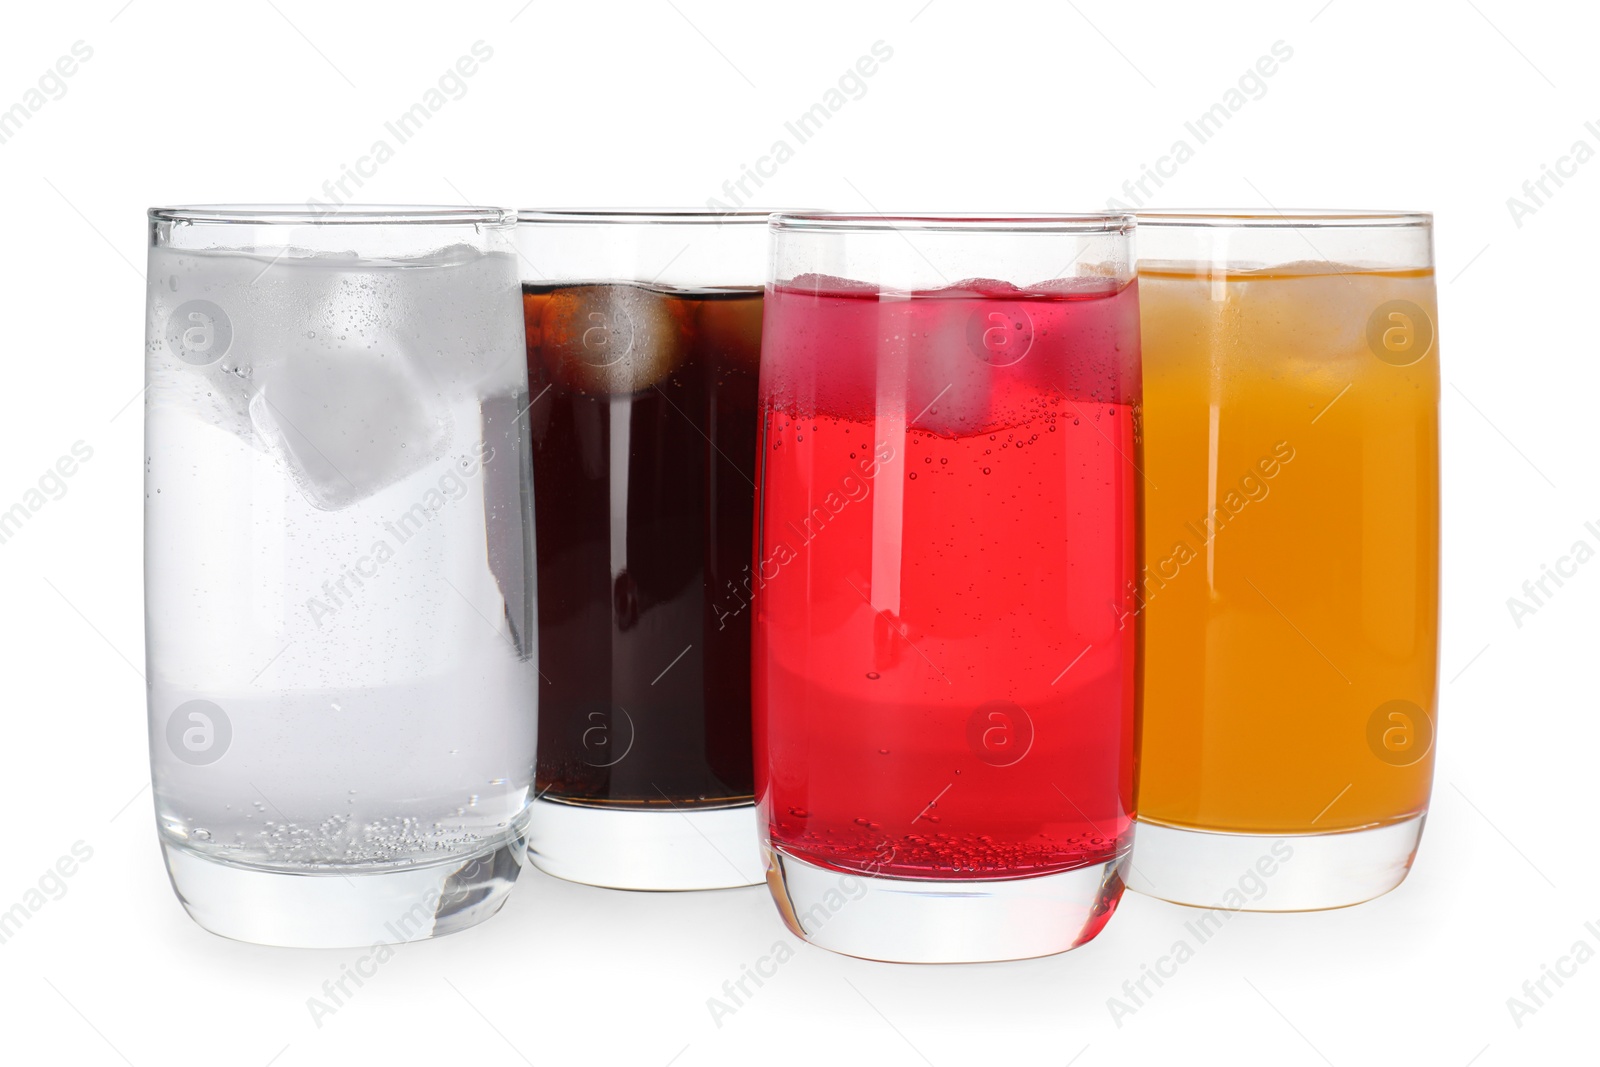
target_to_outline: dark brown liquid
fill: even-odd
[[[540,682],[538,789],[551,799],[616,806],[716,806],[748,801],[752,794],[750,714],[750,619],[744,589],[751,558],[762,293],[758,290],[661,291],[634,285],[524,286],[528,343],[537,551]]]

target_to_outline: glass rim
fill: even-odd
[[[776,212],[771,216],[769,225],[773,231],[889,232],[910,231],[952,233],[988,233],[1107,234],[1132,233],[1136,217],[1133,212],[1107,211],[1080,213],[1032,213],[930,212],[898,214],[814,212]]]
[[[746,208],[723,211],[700,208],[572,208],[522,209],[515,212],[517,224],[676,224],[680,225],[717,224],[764,224],[778,209]]]
[[[1332,209],[1217,209],[1134,211],[1138,225],[1226,228],[1277,229],[1431,227],[1433,220],[1432,212],[1401,210]]]
[[[151,207],[147,216],[153,221],[234,225],[440,225],[507,226],[515,221],[515,213],[509,209],[493,207],[436,205],[343,205],[320,211],[302,204],[234,204],[182,205]]]

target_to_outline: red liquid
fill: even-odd
[[[1139,376],[1136,290],[1015,289],[993,281],[887,299],[854,283],[806,278],[768,291],[762,362],[763,470],[757,510],[753,683],[757,793],[775,846],[808,862],[839,869],[914,878],[995,878],[1044,874],[1107,862],[1130,842],[1134,768],[1138,631],[1131,598],[1137,558]]]

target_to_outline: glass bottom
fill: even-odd
[[[1175,903],[1203,908],[1269,912],[1323,910],[1359,904],[1392,890],[1406,878],[1420,841],[1425,813],[1395,823],[1364,829],[1318,834],[1225,833],[1190,829],[1138,820],[1127,888]]]
[[[417,941],[459,932],[482,922],[500,910],[520,872],[525,843],[519,834],[471,856],[456,855],[444,862],[378,870],[290,872],[232,865],[163,840],[164,858],[173,887],[189,915],[205,930],[236,940],[270,946],[301,948],[352,948]]]
[[[1122,894],[1126,853],[1106,863],[1053,874],[1002,880],[903,879],[845,872],[816,866],[768,845],[767,882],[787,927],[806,942],[846,955],[887,962],[922,963],[966,963],[1024,959],[1065,952],[1092,939],[1108,921]]]
[[[542,798],[534,803],[527,857],[541,871],[569,881],[607,888],[652,891],[681,891],[732,888],[759,884],[763,879],[754,804],[718,808],[650,810],[589,807]]]

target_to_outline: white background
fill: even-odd
[[[1581,139],[1600,150],[1594,9],[1575,3],[1300,0],[1243,4],[842,2],[770,5],[722,0],[340,4],[307,0],[9,4],[0,38],[0,109],[12,105],[80,39],[94,54],[0,149],[4,220],[5,419],[0,420],[0,511],[18,501],[80,439],[94,455],[1,551],[4,702],[0,910],[11,907],[80,840],[93,854],[0,950],[0,1060],[81,1064],[596,1063],[654,1067],[763,1062],[1136,1064],[1201,1063],[1481,1065],[1593,1061],[1600,961],[1588,962],[1518,1027],[1506,1001],[1581,941],[1600,952],[1600,865],[1594,848],[1598,562],[1587,564],[1519,628],[1505,602],[1581,539],[1600,548],[1594,445],[1597,160],[1517,225],[1506,200]],[[761,888],[691,896],[608,893],[528,872],[500,917],[461,936],[405,947],[319,1028],[306,1002],[360,953],[251,948],[203,933],[177,905],[160,863],[148,792],[141,612],[141,340],[147,206],[182,202],[307,201],[361,155],[479,39],[494,55],[358,192],[363,201],[562,205],[704,205],[881,39],[894,56],[760,191],[760,201],[854,209],[1100,209],[1281,39],[1294,55],[1155,197],[1156,206],[1419,208],[1436,212],[1444,383],[1445,603],[1437,782],[1426,837],[1410,880],[1363,907],[1303,916],[1238,915],[1134,1015],[1115,1024],[1106,1003],[1179,938],[1192,912],[1131,894],[1100,938],[1065,956],[1001,966],[911,967],[863,963],[794,943]],[[738,1013],[715,1025],[705,1002],[781,939],[796,953]]]

